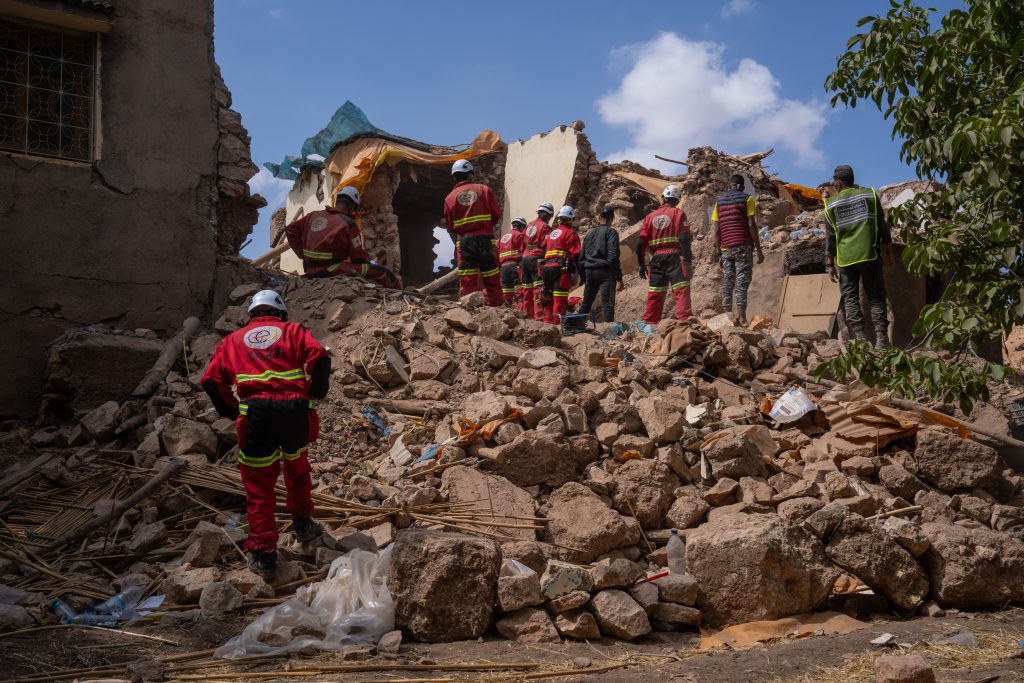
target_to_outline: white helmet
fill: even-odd
[[[554,215],[554,209],[552,203],[545,202],[540,204],[537,208],[537,213],[545,212],[549,215]]]
[[[559,210],[557,216],[563,218],[574,219],[576,216],[574,209],[568,205],[563,205]]]
[[[248,309],[250,314],[256,309],[260,307],[270,307],[286,313],[287,309],[285,304],[279,293],[273,290],[261,290],[254,295]]]
[[[511,223],[513,226],[520,225],[524,227],[528,224],[527,220],[523,217],[516,217],[512,219]]]
[[[451,170],[452,175],[459,173],[472,173],[474,169],[473,165],[467,160],[464,159],[455,161]]]
[[[335,204],[342,197],[347,197],[358,207],[360,204],[360,196],[358,190],[351,186],[344,186],[337,191],[335,197]]]
[[[671,184],[666,187],[662,193],[662,197],[666,199],[681,199],[681,189],[677,185]]]

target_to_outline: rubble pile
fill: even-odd
[[[906,408],[864,388],[811,379],[816,366],[840,353],[839,341],[777,329],[735,329],[724,316],[701,322],[666,320],[655,331],[641,324],[563,337],[556,327],[524,319],[518,311],[485,307],[479,292],[457,302],[382,289],[356,279],[285,281],[291,320],[302,320],[333,352],[331,393],[320,406],[321,436],[312,450],[316,506],[329,531],[322,547],[301,547],[288,532],[283,536],[281,573],[271,585],[243,567],[244,499],[236,470],[234,424],[214,414],[197,381],[219,339],[245,323],[245,302],[260,285],[239,286],[212,330],[196,337],[153,395],[74,409],[78,396],[69,395],[53,426],[9,431],[0,441],[21,460],[0,481],[0,539],[7,549],[0,554],[1,625],[14,628],[55,621],[51,606],[57,597],[77,612],[132,585],[163,597],[162,621],[204,618],[279,603],[300,586],[318,580],[335,558],[355,548],[373,551],[394,545],[389,583],[399,629],[414,640],[451,641],[496,633],[511,639],[538,642],[604,636],[632,640],[655,630],[684,630],[787,617],[828,607],[854,614],[934,614],[944,609],[975,609],[1024,600],[1024,486],[991,442],[981,442],[947,411]],[[685,536],[687,573],[666,572],[671,528]]]

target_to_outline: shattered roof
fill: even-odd
[[[112,0],[62,0],[67,4],[73,5],[106,13],[113,13],[114,7]]]

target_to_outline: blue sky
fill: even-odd
[[[259,165],[298,153],[303,141],[325,125],[336,108],[350,98],[380,129],[429,142],[450,145],[469,142],[484,128],[495,130],[507,141],[525,137],[580,118],[599,157],[613,161],[624,157],[654,167],[653,153],[685,160],[687,147],[710,144],[739,155],[775,146],[767,165],[787,181],[814,185],[827,178],[836,163],[853,164],[859,182],[877,186],[913,177],[912,170],[900,162],[889,124],[873,106],[831,110],[823,84],[861,16],[886,11],[889,0],[825,3],[790,0],[729,0],[544,2],[525,0],[510,3],[392,0],[215,0],[215,52],[235,104],[252,138],[253,160]],[[251,257],[266,250],[269,213],[282,203],[287,186],[263,172],[250,184],[271,200],[243,253]],[[955,0],[931,0],[943,12],[962,3]]]

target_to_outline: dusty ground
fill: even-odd
[[[579,670],[563,680],[600,681],[673,681],[711,683],[743,681],[781,683],[872,681],[871,659],[882,652],[868,642],[886,631],[895,634],[900,642],[914,643],[913,651],[924,654],[935,667],[938,681],[978,683],[1024,681],[1024,662],[1020,641],[1024,636],[1024,610],[1014,609],[996,613],[964,614],[899,622],[874,622],[861,631],[839,636],[822,636],[774,643],[737,651],[721,650],[701,654],[696,633],[659,634],[631,644],[607,639],[592,643],[524,644],[498,639],[442,644],[404,644],[398,657],[322,655],[276,659],[168,673],[168,680],[231,681],[241,672],[263,672],[266,677],[247,680],[385,681],[428,680],[522,680],[525,672],[439,671],[401,670],[400,664],[516,663],[529,662],[540,666],[526,671],[531,680],[551,680],[549,673]],[[175,645],[96,630],[55,630],[0,638],[0,661],[7,681],[23,681],[85,667],[96,667],[96,674],[81,679],[112,676],[112,671],[99,672],[142,657],[165,657],[215,647],[240,630],[246,622],[240,619],[233,621],[197,621],[184,626],[138,628],[134,631],[173,641]],[[384,671],[324,671],[318,675],[288,678],[270,672],[335,667],[342,665],[370,665],[390,668]],[[934,636],[970,632],[981,640],[978,648],[932,644]],[[623,664],[629,665],[601,672],[586,671]]]

